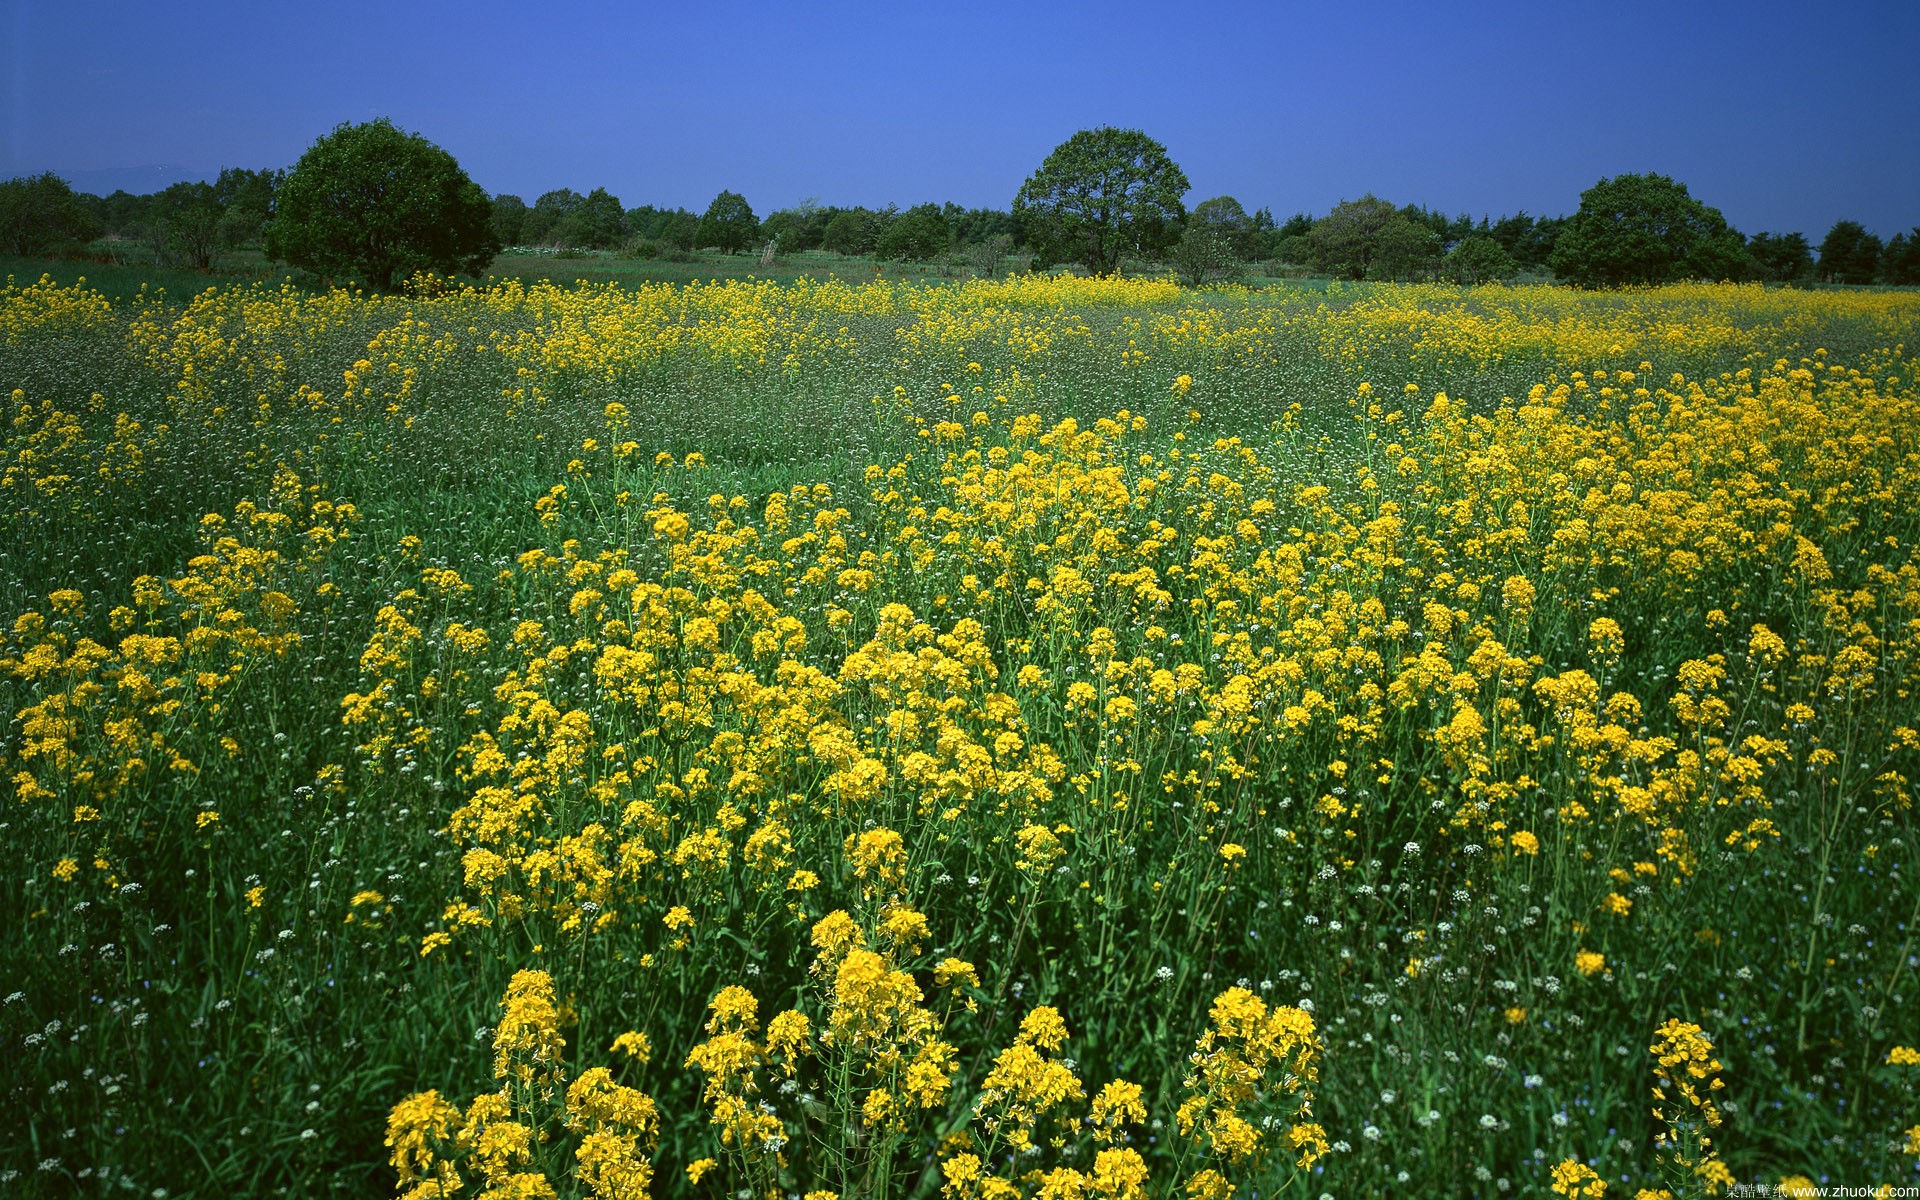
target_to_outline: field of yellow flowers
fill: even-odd
[[[1920,1185],[1920,912],[1913,789],[1920,766],[1920,296],[1689,286],[1626,294],[1442,286],[1186,292],[1161,281],[1033,278],[949,285],[456,286],[424,279],[408,298],[255,286],[120,301],[43,281],[0,289],[0,633],[1,1056],[0,1191],[20,1195],[1095,1199],[1414,1195],[1686,1197],[1748,1184]]]

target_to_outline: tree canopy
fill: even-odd
[[[1878,237],[1867,231],[1858,221],[1840,220],[1828,232],[1819,247],[1819,272],[1828,281],[1851,284],[1868,284],[1874,281],[1883,245]]]
[[[925,261],[947,250],[953,241],[952,230],[940,205],[929,203],[909,209],[892,220],[880,235],[874,247],[875,255],[881,259]]]
[[[1743,237],[1729,227],[1722,213],[1690,196],[1685,185],[1658,174],[1627,174],[1603,179],[1582,193],[1580,208],[1560,234],[1546,263],[1560,278],[1586,288],[1657,284],[1685,278],[1734,279],[1744,274],[1746,261]]]
[[[1448,278],[1460,284],[1474,284],[1510,278],[1518,269],[1518,264],[1500,242],[1486,234],[1473,234],[1461,240],[1445,257],[1443,269]]]
[[[1179,239],[1186,213],[1182,200],[1191,185],[1161,144],[1140,131],[1103,127],[1079,132],[1053,150],[1015,196],[1013,214],[1025,232],[1027,241],[1052,259],[1080,261],[1095,275],[1113,274],[1125,254],[1156,255]]]
[[[23,255],[44,253],[62,244],[89,240],[100,233],[100,223],[63,178],[49,172],[36,176],[10,179],[0,184],[0,248],[9,253]]]
[[[1344,200],[1307,230],[1308,260],[1316,271],[1364,279],[1374,268],[1391,226],[1410,224],[1400,211],[1371,192],[1356,200]],[[1407,243],[1407,229],[1394,228],[1398,245]]]
[[[1886,244],[1880,257],[1879,276],[1881,282],[1895,285],[1908,286],[1920,284],[1920,227],[1916,227],[1909,233],[1895,234]]]
[[[1766,282],[1789,283],[1803,282],[1813,276],[1813,261],[1810,246],[1805,236],[1797,232],[1782,234],[1761,231],[1750,239],[1747,248],[1756,276]]]
[[[1236,198],[1229,195],[1211,198],[1196,205],[1188,217],[1187,228],[1189,232],[1197,228],[1210,232],[1240,261],[1250,261],[1259,256],[1265,245],[1264,231]]]
[[[747,247],[758,234],[759,224],[751,207],[742,195],[724,189],[711,203],[701,218],[695,236],[695,245],[714,248],[730,253],[737,252]]]
[[[394,290],[416,271],[479,273],[500,249],[491,225],[492,203],[445,150],[383,118],[361,124],[345,123],[313,143],[279,187],[274,218],[267,229],[266,250],[271,257],[330,276],[356,276],[378,290]]]

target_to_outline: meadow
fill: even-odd
[[[399,298],[253,282],[182,293],[15,279],[0,295],[0,705],[3,1104],[0,1190],[28,1195],[991,1197],[1723,1196],[1732,1182],[1920,1187],[1920,912],[1913,789],[1920,747],[1920,397],[1911,356],[1920,295],[1684,285],[1631,293],[1387,285],[1187,291],[1160,280],[1022,276],[993,282],[436,283]]]

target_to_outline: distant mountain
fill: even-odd
[[[77,191],[105,197],[120,189],[138,195],[158,192],[177,182],[212,182],[218,175],[218,171],[207,171],[173,165],[145,165],[78,171],[55,171]]]

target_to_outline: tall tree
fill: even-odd
[[[946,251],[952,245],[952,232],[946,215],[939,205],[928,203],[906,210],[892,221],[876,242],[874,252],[880,259],[924,261]]]
[[[695,245],[716,248],[728,253],[738,252],[752,242],[758,234],[759,225],[751,207],[742,195],[724,189],[711,203],[701,218],[695,237]]]
[[[1844,219],[1835,223],[1819,246],[1819,272],[1827,281],[1850,284],[1868,284],[1874,281],[1883,245],[1879,238],[1866,230],[1859,222]]]
[[[662,247],[682,251],[691,250],[699,218],[684,208],[662,209],[647,204],[628,211],[627,216],[630,229],[640,237],[657,243]]]
[[[1582,194],[1580,208],[1559,237],[1548,264],[1558,276],[1583,287],[1607,287],[1660,283],[1684,278],[1735,279],[1744,272],[1744,238],[1729,227],[1722,213],[1690,196],[1685,185],[1658,174],[1627,174],[1603,179]]]
[[[1909,233],[1895,235],[1886,245],[1880,257],[1880,282],[1905,286],[1920,284],[1920,227],[1916,227]]]
[[[1214,224],[1190,220],[1179,241],[1171,250],[1171,261],[1183,284],[1196,287],[1228,278],[1242,269],[1242,261],[1225,235]]]
[[[154,197],[151,211],[155,226],[155,240],[163,246],[166,256],[202,271],[210,269],[215,255],[233,241],[233,227],[225,223],[226,210],[221,205],[214,185],[201,182],[176,182]]]
[[[43,254],[65,244],[87,241],[99,235],[102,223],[63,179],[49,171],[38,176],[14,178],[0,184],[0,248],[17,255]]]
[[[502,246],[514,246],[523,244],[522,238],[529,211],[528,207],[520,196],[512,194],[501,194],[493,197],[490,224],[496,239]]]
[[[1810,246],[1805,236],[1797,232],[1782,234],[1763,232],[1752,236],[1747,248],[1759,279],[1766,282],[1785,283],[1803,282],[1813,276],[1813,260]]]
[[[1079,131],[1052,151],[1016,194],[1013,211],[1029,242],[1052,258],[1080,261],[1095,275],[1113,274],[1124,254],[1156,255],[1178,239],[1186,212],[1182,201],[1191,184],[1163,145],[1139,131],[1103,127]]]
[[[1220,196],[1203,201],[1195,206],[1188,218],[1187,227],[1189,232],[1200,229],[1210,232],[1238,261],[1247,262],[1259,256],[1265,241],[1254,221],[1237,199],[1231,196]]]
[[[778,239],[782,252],[818,249],[829,213],[817,199],[810,197],[790,208],[776,210],[761,221],[762,236]]]
[[[266,250],[271,257],[325,274],[358,276],[374,289],[393,290],[417,270],[478,273],[491,261],[499,246],[491,230],[492,205],[449,153],[417,134],[406,133],[384,118],[361,124],[343,124],[319,139],[302,156],[280,187],[275,216],[267,231]]]
[[[224,236],[230,244],[258,239],[273,214],[278,189],[286,173],[280,170],[251,170],[243,168],[223,168],[212,186],[215,200],[223,210]]]
[[[1314,223],[1306,237],[1309,263],[1316,271],[1356,279],[1364,278],[1372,268],[1380,249],[1383,230],[1397,220],[1404,223],[1406,219],[1392,204],[1369,193],[1357,200],[1344,200],[1325,217]]]
[[[891,217],[865,208],[842,209],[833,215],[823,229],[822,248],[835,253],[854,255],[864,254],[872,249]]]
[[[1517,264],[1508,251],[1490,235],[1476,233],[1464,238],[1446,255],[1443,266],[1444,275],[1458,283],[1475,284],[1510,278],[1517,270]]]
[[[588,248],[605,248],[619,244],[629,232],[625,211],[618,199],[602,188],[596,188],[587,195],[578,199],[557,222],[554,232],[563,245]]]
[[[1432,278],[1440,264],[1443,240],[1431,220],[1415,220],[1403,212],[1384,224],[1375,237],[1373,260],[1368,274],[1370,278],[1406,281]]]

